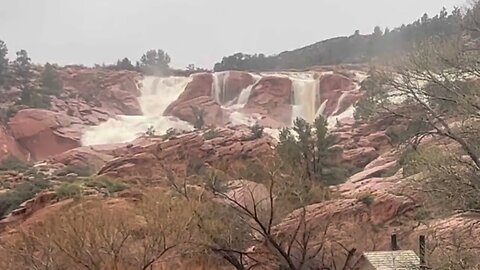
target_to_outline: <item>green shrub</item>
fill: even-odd
[[[51,106],[51,100],[50,96],[44,94],[39,90],[24,89],[21,94],[21,98],[17,103],[17,105],[24,105],[33,108],[40,108],[49,109]]]
[[[17,208],[20,204],[32,198],[39,192],[50,187],[52,185],[48,181],[42,180],[37,180],[33,182],[28,182],[18,185],[12,190],[8,191],[5,193],[0,194],[0,217],[6,215]]]
[[[435,153],[428,149],[423,147],[420,147],[416,149],[409,148],[403,152],[399,160],[399,164],[403,167],[403,173],[405,176],[409,176],[417,174],[423,171],[427,165],[429,156],[431,157],[438,156],[440,152]]]
[[[156,132],[156,131],[153,126],[150,126],[145,133],[146,136],[150,137],[154,137]]]
[[[63,183],[63,184],[59,186],[56,190],[56,192],[59,198],[63,199],[70,198],[77,198],[81,196],[83,191],[82,187],[79,185],[75,183]]]
[[[11,155],[6,158],[0,162],[0,170],[3,171],[10,171],[8,170],[23,172],[31,168],[30,164],[14,156]]]
[[[366,206],[370,206],[374,203],[375,199],[374,195],[370,192],[366,192],[361,194],[358,196],[358,201],[366,205]]]
[[[423,208],[421,208],[416,211],[415,212],[413,218],[416,221],[423,221],[429,219],[429,218],[431,215],[431,213],[425,209]]]
[[[84,177],[91,176],[93,173],[93,169],[87,166],[79,166],[69,165],[67,166],[56,173],[58,177],[59,176],[65,176],[69,174],[76,174],[77,176]]]
[[[194,175],[200,175],[205,172],[206,166],[205,167],[205,163],[203,160],[196,158],[191,158],[188,160],[187,167],[187,176]]]
[[[264,129],[265,128],[257,124],[256,124],[251,127],[250,128],[252,134],[251,137],[252,140],[261,138],[263,135]]]
[[[219,137],[219,135],[216,129],[215,128],[211,128],[207,130],[203,135],[203,136],[205,140],[209,140]]]
[[[173,138],[177,133],[178,135],[178,130],[177,130],[173,128],[169,128],[166,132],[166,134],[162,136],[163,141],[164,140],[167,140]]]
[[[129,188],[130,187],[126,184],[117,180],[115,180],[105,177],[99,177],[91,179],[85,183],[85,186],[92,188],[96,188],[100,189],[101,188],[105,188],[109,193],[113,193],[122,191]]]

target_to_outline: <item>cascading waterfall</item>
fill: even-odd
[[[254,83],[242,90],[239,96],[237,101],[237,105],[241,106],[242,109],[246,104],[247,104],[251,94],[251,92],[261,79],[262,77],[258,75],[254,74],[250,74],[254,79]]]
[[[227,85],[228,78],[229,74],[229,72],[218,72],[212,74],[213,78],[212,89],[212,96],[218,104],[223,105],[224,97],[224,91]]]
[[[293,96],[292,113],[292,123],[297,118],[302,118],[308,122],[312,124],[315,119],[318,111],[316,107],[318,99],[320,100],[319,92],[320,86],[320,81],[312,76],[312,74],[302,74],[299,76],[291,77],[292,83]]]
[[[82,137],[82,145],[94,145],[130,142],[142,135],[152,126],[156,134],[161,135],[171,128],[182,130],[193,130],[192,125],[173,117],[162,116],[164,112],[169,105],[178,99],[192,78],[180,77],[173,77],[163,78],[150,76],[143,79],[139,101],[143,115],[135,116],[120,115],[97,126],[86,129]],[[254,78],[254,83],[242,90],[237,98],[224,104],[226,91],[230,72],[213,73],[213,79],[211,95],[230,115],[230,122],[235,125],[245,125],[252,126],[265,116],[253,113],[247,113],[242,110],[249,101],[251,94],[263,76],[286,77],[292,81],[292,124],[297,117],[302,118],[311,123],[324,112],[327,100],[320,104],[320,79],[315,72],[291,72],[273,73],[251,74]],[[334,114],[327,119],[330,126],[336,125],[337,119],[352,117],[354,112],[353,104],[345,112],[340,112],[340,105],[345,97],[346,93],[339,98]],[[278,138],[278,130],[266,128],[264,132]]]
[[[191,79],[183,77],[173,77],[163,78],[150,76],[143,79],[139,101],[143,114],[139,116],[133,116],[121,115],[114,119],[110,119],[98,126],[92,127],[86,130],[82,137],[82,145],[93,145],[130,142],[143,134],[152,126],[157,134],[164,134],[168,129],[173,128],[180,130],[193,130],[193,127],[188,123],[173,117],[162,116],[167,107],[179,97]]]

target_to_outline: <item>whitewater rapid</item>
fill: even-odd
[[[169,77],[165,78],[155,77],[145,77],[140,88],[142,94],[139,98],[139,102],[143,115],[133,116],[121,115],[116,118],[113,118],[97,126],[91,127],[86,130],[83,135],[82,140],[82,145],[93,145],[129,142],[145,134],[150,127],[153,127],[155,134],[160,135],[165,134],[169,128],[188,131],[193,130],[193,126],[187,122],[178,119],[174,117],[162,116],[167,107],[179,97],[191,80],[191,78],[181,77]]]
[[[192,125],[175,117],[162,116],[169,105],[178,99],[192,79],[191,77],[169,77],[163,78],[150,76],[143,79],[141,83],[139,102],[143,115],[133,116],[122,115],[111,119],[97,126],[88,128],[84,133],[82,140],[82,145],[93,145],[129,142],[145,134],[149,128],[154,128],[156,136],[164,134],[170,129],[189,131],[194,130]],[[322,76],[331,72],[318,73],[310,72],[287,72],[250,74],[254,79],[252,84],[243,89],[237,97],[229,101],[225,101],[225,95],[230,74],[229,72],[212,73],[213,79],[211,95],[224,111],[230,115],[229,122],[234,125],[243,125],[252,126],[262,119],[263,115],[252,113],[246,113],[242,110],[248,102],[252,93],[259,85],[263,77],[268,76],[289,78],[292,82],[292,107],[291,126],[296,118],[302,118],[311,123],[320,115],[323,115],[327,100],[320,104],[321,100],[320,82]],[[354,109],[353,105],[343,112],[340,111],[340,105],[346,94],[345,92],[340,98],[334,113],[327,119],[329,126],[334,126],[340,118],[353,117]],[[279,130],[265,128],[266,133],[278,138]]]

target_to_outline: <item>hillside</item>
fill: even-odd
[[[210,72],[192,67],[185,72],[169,69],[170,56],[162,50],[148,50],[135,65],[127,58],[114,65],[90,67],[33,64],[26,51],[19,51],[15,60],[6,59],[6,44],[0,42],[0,269],[33,269],[160,270],[167,269],[272,270],[365,269],[365,252],[397,249],[414,252],[427,261],[413,260],[401,266],[401,258],[391,255],[392,264],[403,269],[479,269],[480,212],[480,156],[479,139],[480,79],[478,36],[480,32],[480,6],[478,2],[465,13],[440,14],[391,31],[330,39],[304,48],[270,57],[237,55],[223,60],[222,72]],[[395,64],[374,65],[372,59],[385,55]],[[426,246],[419,246],[419,236],[426,237]],[[390,240],[394,234],[399,245],[393,248]],[[391,53],[398,50],[401,58]]]
[[[315,66],[364,63],[376,58],[387,58],[399,53],[411,50],[416,44],[426,39],[437,37],[455,36],[461,33],[461,17],[459,8],[454,10],[449,14],[444,8],[439,14],[431,18],[426,14],[420,19],[410,24],[401,26],[391,30],[387,29],[383,30],[379,27],[375,28],[372,34],[363,35],[357,32],[350,36],[332,38],[301,48],[290,51],[283,52],[276,55],[266,56],[262,54],[249,55],[240,53],[225,57],[213,67],[215,71],[232,70],[241,70],[260,71],[294,69],[303,69]]]

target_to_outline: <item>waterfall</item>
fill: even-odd
[[[183,77],[170,77],[164,78],[149,76],[142,80],[141,94],[139,101],[143,115],[133,116],[122,115],[111,119],[97,126],[88,128],[84,133],[82,137],[82,145],[93,145],[130,142],[145,133],[149,127],[153,127],[157,135],[164,134],[168,129],[173,128],[180,130],[191,130],[194,128],[188,123],[172,117],[162,116],[167,107],[179,97],[191,79]]]
[[[239,96],[237,101],[237,105],[241,105],[241,108],[243,108],[248,102],[251,92],[261,79],[262,77],[258,75],[254,74],[251,74],[251,75],[254,79],[254,83],[251,85],[242,90]]]
[[[212,96],[218,104],[223,105],[224,99],[225,99],[225,95],[224,95],[227,84],[229,73],[230,72],[218,72],[212,74],[213,78],[212,89]]]
[[[297,118],[302,118],[308,122],[313,123],[315,119],[318,112],[316,108],[317,101],[321,97],[319,96],[320,82],[318,79],[313,78],[312,74],[301,74],[301,76],[295,76],[289,77],[292,81],[293,100],[292,109],[292,123]]]

